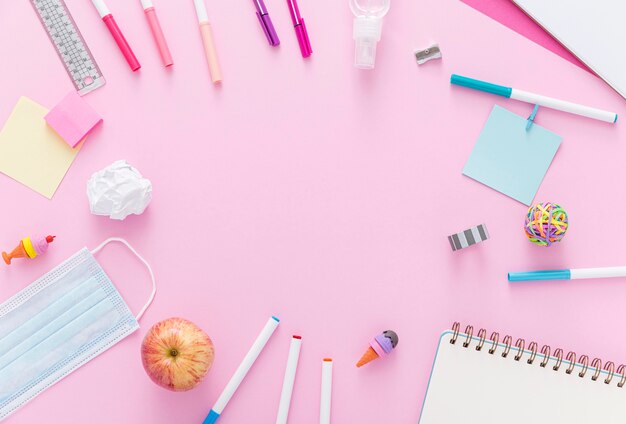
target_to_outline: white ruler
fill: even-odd
[[[83,95],[105,85],[105,80],[66,6],[64,0],[30,0],[37,12],[41,22],[45,28],[79,94]]]

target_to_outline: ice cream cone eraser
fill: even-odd
[[[393,330],[387,330],[378,335],[370,342],[370,346],[360,359],[356,365],[358,368],[380,357],[388,355],[398,345],[398,336]]]
[[[47,236],[45,237],[27,237],[21,240],[17,247],[16,247],[10,252],[12,253],[2,252],[2,257],[7,265],[11,264],[12,259],[25,258],[33,259],[38,256],[46,253],[49,244],[53,242],[56,236]]]

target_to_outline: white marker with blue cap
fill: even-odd
[[[509,87],[502,86],[470,78],[455,74],[451,74],[451,81],[452,84],[474,89],[529,103],[579,115],[610,123],[616,123],[618,115],[616,113],[586,106],[541,95]]]
[[[586,268],[576,269],[548,270],[512,273],[507,274],[509,282],[534,281],[561,280],[587,279],[600,278],[607,278],[626,277],[626,265],[619,267]]]
[[[272,335],[278,326],[280,321],[277,317],[273,316],[267,320],[266,324],[230,380],[220,396],[202,424],[211,424],[215,423],[241,383],[256,360]]]

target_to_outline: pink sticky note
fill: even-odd
[[[73,148],[77,146],[95,127],[102,119],[95,110],[73,90],[44,117],[49,126],[53,128],[65,142],[66,142]]]

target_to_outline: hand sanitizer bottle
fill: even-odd
[[[353,25],[353,37],[355,40],[355,67],[362,69],[373,69],[375,64],[376,46],[381,37],[383,18],[389,10],[390,6],[390,0],[349,0],[350,7],[355,17]]]

